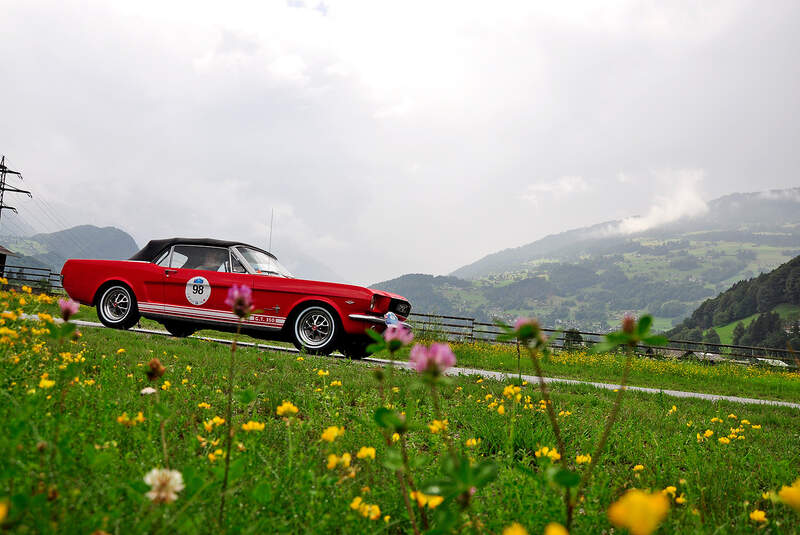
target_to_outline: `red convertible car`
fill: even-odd
[[[224,302],[232,285],[243,285],[252,289],[254,313],[242,322],[242,332],[258,338],[289,341],[311,353],[328,354],[337,348],[352,358],[364,358],[370,340],[364,333],[369,327],[381,332],[389,322],[405,322],[411,311],[411,305],[405,298],[387,292],[349,285],[296,279],[267,251],[239,242],[204,239],[173,238],[152,241],[127,261],[69,259],[62,268],[63,287],[72,299],[86,305],[95,306],[101,322],[108,327],[127,329],[135,325],[141,316],[158,321],[174,336],[185,337],[200,329],[236,331],[238,318]]]

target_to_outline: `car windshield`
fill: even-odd
[[[235,248],[256,272],[262,274],[279,276],[288,278],[292,278],[292,274],[282,265],[275,258],[260,251],[241,246]]]

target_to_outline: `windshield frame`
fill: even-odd
[[[251,274],[267,276],[275,276],[283,278],[294,278],[291,272],[279,262],[277,258],[273,255],[252,247],[243,244],[230,247],[230,251],[237,257]],[[244,253],[238,249],[241,248],[250,250],[266,256],[273,262],[280,271],[275,271],[271,270],[267,271],[259,271],[248,261]]]

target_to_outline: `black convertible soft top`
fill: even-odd
[[[238,241],[231,241],[203,238],[172,238],[168,239],[154,240],[149,241],[145,247],[132,256],[129,260],[153,262],[166,250],[175,245],[201,245],[223,247],[228,247],[238,245],[246,246],[264,253],[274,258],[277,258],[270,253],[260,248]]]

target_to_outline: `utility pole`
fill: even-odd
[[[7,168],[5,164],[5,156],[0,157],[0,158],[0,219],[2,216],[3,210],[11,210],[15,213],[18,213],[15,207],[4,204],[4,193],[7,191],[17,193],[23,193],[28,195],[28,197],[32,198],[31,192],[17,188],[17,187],[6,184],[6,175],[17,175],[21,181],[22,179],[22,173]]]

